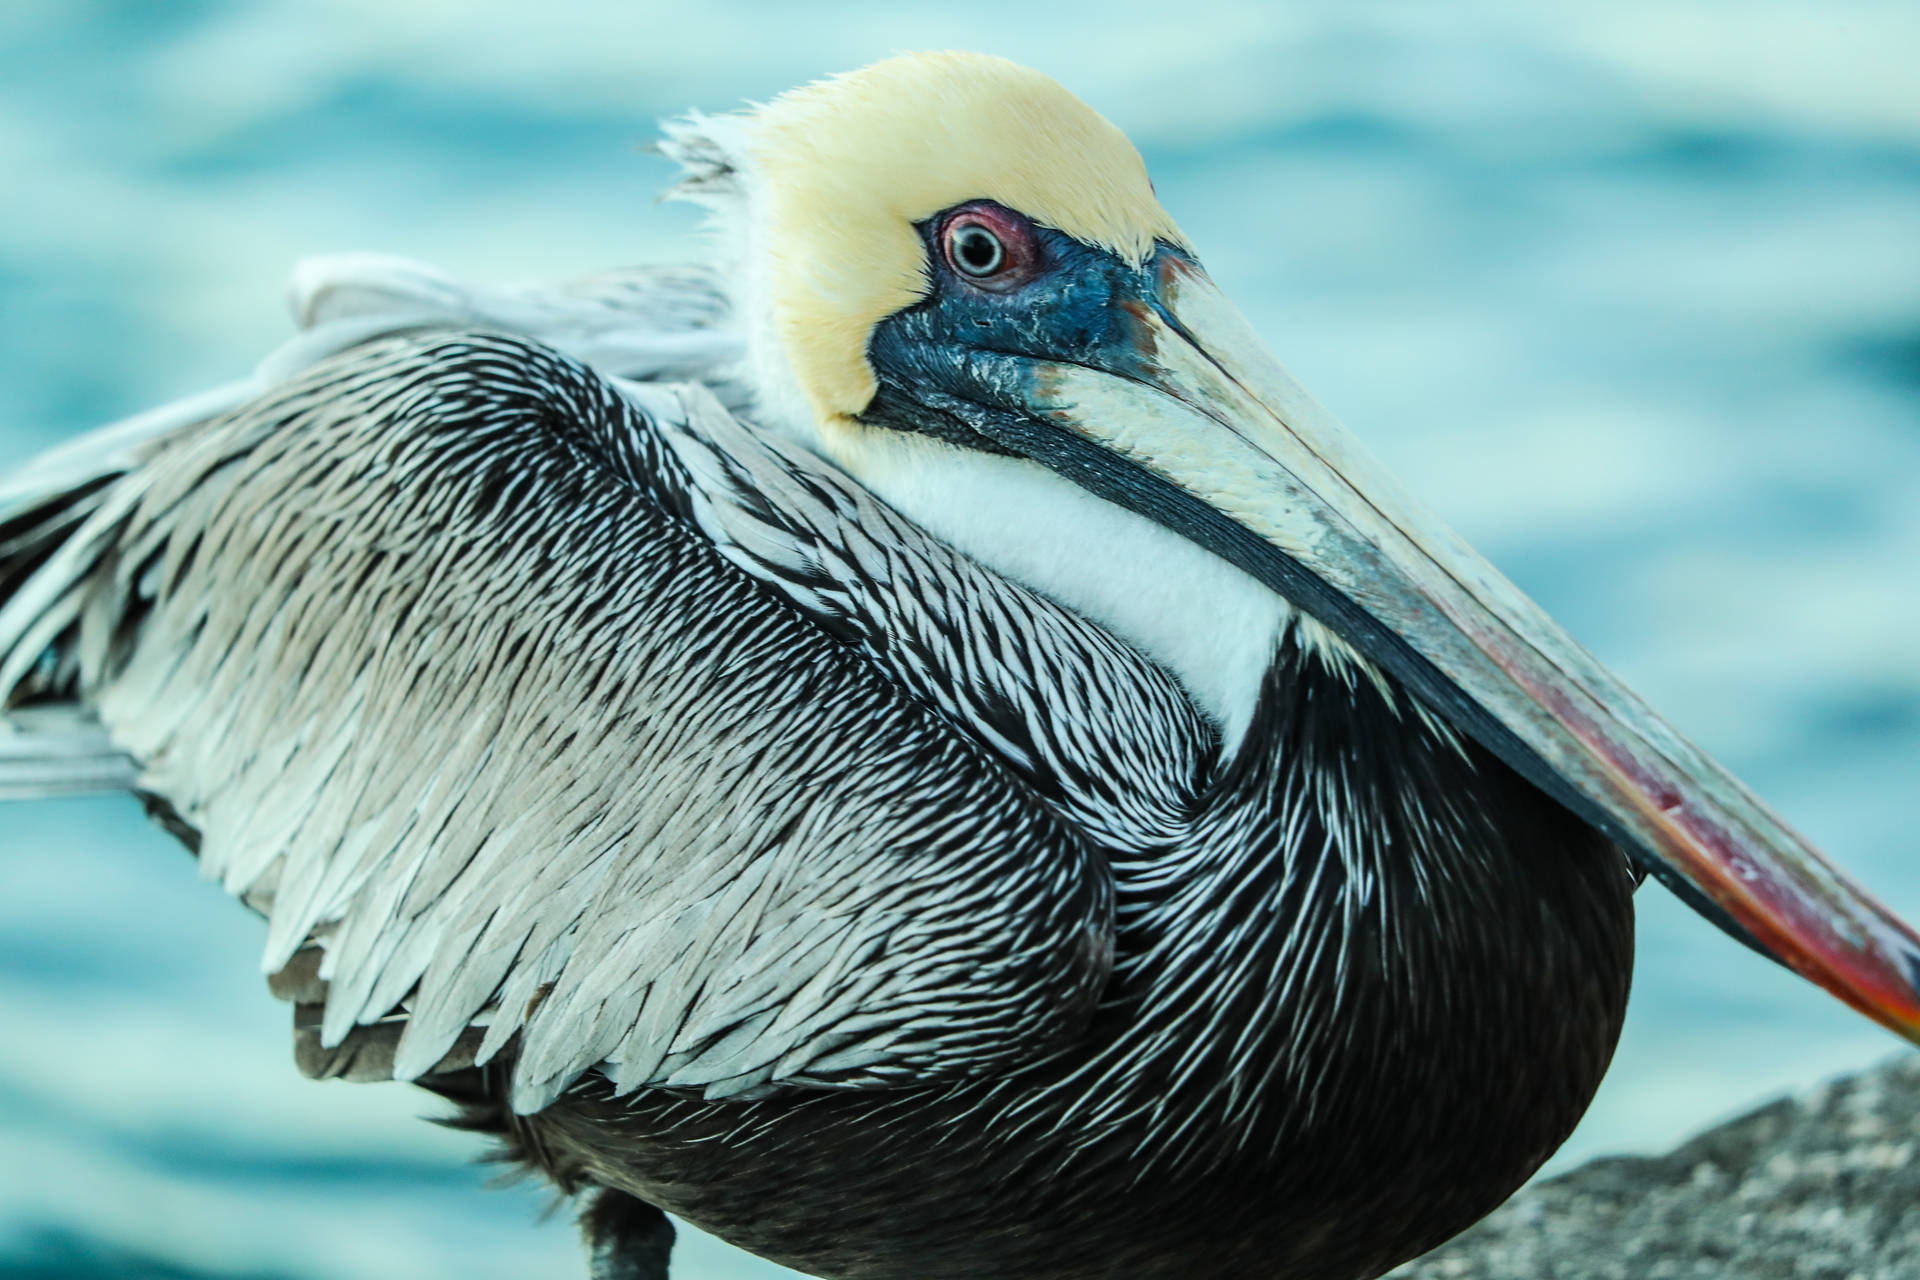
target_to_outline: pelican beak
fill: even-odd
[[[1166,248],[1147,267],[1146,287],[1119,307],[1127,317],[1103,367],[1053,360],[1030,362],[1021,378],[1031,426],[1011,446],[1201,543],[1291,599],[1469,735],[1627,849],[1702,913],[1907,1039],[1920,1042],[1920,937],[1841,873],[1720,766],[1674,731],[1464,542],[1406,496],[1338,422],[1300,389],[1199,266]]]

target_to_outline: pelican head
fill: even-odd
[[[1710,919],[1909,1039],[1920,1039],[1920,938],[1851,883],[1713,761],[1678,735],[1484,560],[1401,491],[1340,424],[1296,384],[1209,278],[1191,245],[1159,202],[1139,154],[1119,130],[1046,76],[993,57],[942,53],[899,57],[798,90],[738,115],[693,118],[669,127],[668,149],[689,171],[681,192],[714,208],[766,425],[794,432],[891,503],[964,551],[1107,626],[1172,669],[1219,728],[1226,749],[1240,751],[1281,626],[1310,627],[1324,654],[1405,692],[1612,838]]]

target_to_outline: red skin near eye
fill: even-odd
[[[1023,286],[1038,272],[1039,256],[1032,225],[1028,220],[998,205],[980,202],[959,207],[946,215],[939,229],[939,243],[947,265],[959,279],[972,286],[994,292],[1004,292]],[[975,275],[962,265],[957,248],[958,235],[968,227],[979,227],[991,233],[999,242],[1003,255],[1000,265],[989,275]]]

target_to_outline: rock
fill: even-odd
[[[1796,1098],[1774,1102],[1654,1158],[1604,1158],[1529,1188],[1459,1238],[1390,1274],[1401,1280],[1920,1280],[1920,1056],[1910,1055]]]

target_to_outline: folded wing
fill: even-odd
[[[784,1088],[889,1086],[996,1073],[1072,1039],[1090,1016],[1112,959],[1110,873],[1014,773],[717,550],[693,520],[694,482],[660,430],[746,439],[703,388],[617,385],[549,347],[512,337],[434,327],[447,317],[424,313],[390,337],[334,336],[342,351],[238,405],[110,442],[119,468],[1,508],[0,678],[16,706],[90,710],[173,826],[197,842],[204,871],[269,916],[265,966],[316,998],[319,1042],[337,1047],[370,1023],[399,1029],[389,1072],[415,1078],[455,1055],[511,1060],[514,1106],[534,1111],[592,1068],[622,1088],[665,1087],[753,1097]],[[115,756],[75,717],[70,747],[105,779]],[[335,295],[328,325],[355,325],[351,296]]]

